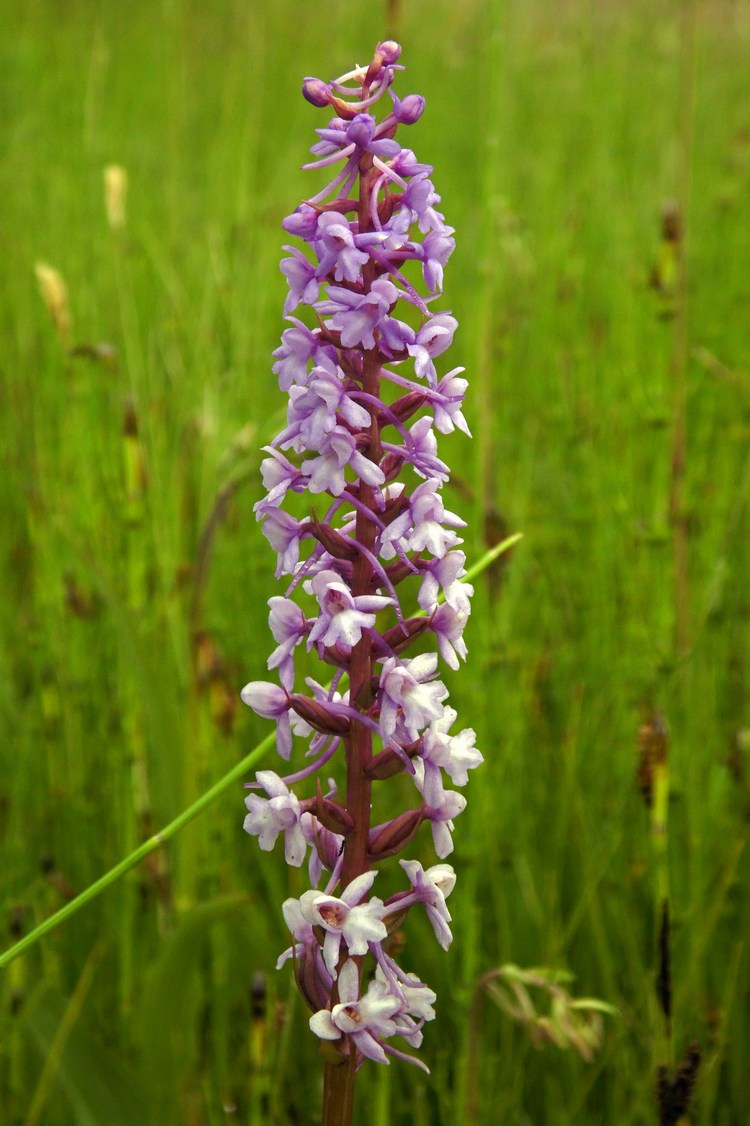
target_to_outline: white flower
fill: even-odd
[[[362,631],[375,625],[377,611],[391,604],[393,600],[389,597],[370,595],[353,596],[349,588],[335,571],[323,570],[318,573],[308,586],[318,599],[321,612],[308,637],[308,649],[317,641],[323,646],[331,646],[339,642],[348,647],[356,645],[362,636]]]
[[[313,890],[304,893],[299,902],[302,915],[311,924],[320,926],[327,932],[323,946],[323,959],[330,973],[335,977],[342,937],[351,956],[367,954],[370,942],[381,942],[387,935],[387,929],[382,920],[385,912],[383,901],[376,897],[364,903],[360,902],[372,886],[377,873],[369,870],[351,882],[338,898]]]
[[[359,971],[355,962],[347,960],[341,969],[338,985],[339,1002],[330,1010],[324,1009],[314,1014],[309,1021],[310,1029],[321,1039],[338,1040],[343,1033],[351,1036],[362,1055],[382,1063],[389,1062],[380,1041],[395,1034],[399,1030],[392,1017],[402,1009],[402,999],[393,995],[383,978],[372,980],[364,997],[359,996]]]
[[[440,702],[448,696],[448,690],[440,680],[431,680],[437,670],[437,656],[433,653],[424,653],[410,660],[400,661],[397,657],[388,658],[383,665],[380,682],[383,693],[381,708],[380,727],[384,739],[387,743],[396,730],[398,716],[400,711],[408,735],[413,739],[417,738],[420,730],[432,721],[440,718],[443,710]]]
[[[290,865],[298,867],[302,864],[306,851],[306,842],[300,823],[300,805],[298,799],[287,787],[281,778],[272,771],[258,771],[255,778],[269,796],[269,801],[255,794],[250,795],[244,800],[248,811],[243,828],[249,834],[258,836],[260,848],[265,851],[271,851],[280,832],[285,834],[285,858]]]

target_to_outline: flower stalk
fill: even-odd
[[[267,664],[280,681],[246,684],[241,698],[259,714],[276,722],[276,751],[289,762],[296,737],[307,739],[313,764],[283,776],[260,770],[246,802],[245,828],[267,850],[283,834],[286,860],[299,867],[307,856],[311,888],[282,907],[293,942],[277,964],[290,960],[325,1059],[324,1126],[346,1126],[352,1120],[355,1074],[366,1058],[386,1065],[394,1056],[427,1069],[413,1052],[422,1042],[422,1025],[434,1017],[432,990],[393,959],[387,939],[414,906],[425,909],[439,943],[446,949],[452,938],[446,900],[456,881],[451,865],[398,861],[409,886],[385,899],[371,894],[381,862],[402,852],[428,821],[439,861],[451,854],[453,822],[467,804],[461,793],[445,789],[444,777],[461,788],[481,759],[472,729],[451,733],[457,713],[444,703],[449,692],[438,676],[438,655],[454,670],[467,655],[463,635],[472,597],[458,531],[465,523],[445,508],[440,492],[450,473],[438,456],[436,432],[469,431],[461,410],[466,384],[459,367],[440,378],[435,362],[450,345],[458,322],[447,312],[432,313],[430,305],[442,292],[443,270],[456,244],[430,177],[433,170],[395,139],[398,128],[416,123],[425,108],[421,95],[397,97],[393,89],[401,48],[391,41],[378,44],[371,62],[330,83],[306,78],[302,92],[309,102],[336,115],[319,132],[308,169],[334,169],[333,180],[283,221],[285,231],[306,244],[306,253],[292,245],[280,266],[288,281],[287,320],[274,369],[289,399],[286,426],[267,448],[262,470],[266,494],[254,507],[277,557],[277,577],[290,577],[285,595],[271,598],[269,624],[277,645]],[[372,810],[391,777],[410,774],[418,793],[413,806],[373,825]],[[301,645],[334,670],[328,689],[308,676],[306,694],[297,683],[295,655]],[[346,776],[342,801],[333,778],[302,799],[288,787],[339,761]],[[398,591],[406,583],[420,610],[407,616]],[[385,95],[392,105],[379,119],[374,112]],[[430,634],[439,652],[423,651]],[[393,1044],[400,1037],[411,1052]]]

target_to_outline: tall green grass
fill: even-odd
[[[280,220],[312,186],[299,169],[319,118],[297,93],[304,74],[339,74],[388,33],[402,39],[408,88],[426,93],[429,110],[412,135],[419,157],[430,161],[460,243],[446,278],[447,302],[461,322],[456,357],[471,375],[474,442],[447,440],[471,558],[508,530],[525,532],[522,544],[478,585],[467,669],[449,679],[453,701],[487,757],[456,831],[455,945],[444,955],[418,920],[409,921],[406,960],[439,992],[438,1020],[424,1031],[430,1078],[397,1066],[360,1073],[361,1122],[453,1124],[467,1106],[468,1048],[478,1042],[479,1123],[653,1123],[657,1065],[666,1063],[655,985],[658,962],[649,818],[636,789],[638,727],[657,709],[670,724],[669,868],[675,1058],[695,1039],[704,1049],[691,1120],[729,1126],[750,1117],[747,824],[750,813],[748,682],[750,426],[750,223],[750,19],[739,0],[404,2],[387,5],[294,4],[8,0],[0,36],[0,211],[4,262],[0,317],[1,575],[0,897],[8,947],[184,808],[268,733],[265,725],[235,703],[240,685],[263,674],[269,645],[264,601],[277,591],[270,552],[253,519],[260,448],[274,433],[283,407],[269,365],[281,329]],[[287,940],[278,904],[302,888],[281,857],[262,856],[243,833],[240,788],[3,972],[0,1018],[0,1102],[10,1123],[315,1123],[321,1067],[288,975],[272,969]],[[543,1050],[474,988],[486,972],[507,963],[571,970],[577,992],[617,1005],[593,1063],[551,1046]],[[73,325],[62,342],[37,291],[34,264],[51,263],[67,281]],[[109,229],[101,176],[111,163],[128,170],[127,226]],[[660,215],[666,199],[677,199],[685,236],[675,278],[666,277]],[[687,452],[676,513],[673,453],[682,411]]]

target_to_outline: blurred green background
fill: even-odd
[[[326,116],[299,97],[302,76],[332,77],[369,58],[376,41],[394,35],[404,46],[400,93],[424,92],[428,110],[406,141],[429,163],[458,240],[442,302],[461,322],[448,366],[466,365],[473,442],[454,434],[440,448],[456,473],[445,502],[466,517],[470,561],[508,532],[523,531],[522,544],[478,581],[467,668],[447,678],[462,724],[475,727],[487,764],[472,778],[456,834],[455,944],[444,954],[421,919],[409,919],[404,962],[438,991],[438,1019],[424,1030],[429,1078],[402,1064],[360,1072],[358,1123],[656,1123],[656,1067],[676,1067],[691,1042],[703,1053],[690,1121],[731,1126],[750,1120],[747,825],[750,812],[748,493],[750,489],[750,8],[744,0],[421,0],[318,5],[246,0],[5,0],[0,35],[0,226],[3,255],[0,319],[1,582],[0,916],[7,948],[179,812],[252,749],[269,727],[237,703],[240,686],[263,675],[270,646],[265,600],[281,590],[251,508],[260,495],[259,452],[284,417],[269,358],[282,330],[281,219],[324,181],[298,169]],[[288,969],[276,975],[275,958],[288,944],[279,904],[305,884],[242,832],[243,792],[239,784],[160,851],[3,971],[0,981],[0,1104],[5,1122],[31,1124],[316,1123],[320,1098],[320,1062]],[[572,993],[617,1005],[590,1060],[570,1046],[535,1046],[529,1028],[499,1011],[482,978],[505,963],[570,971]],[[636,781],[661,719],[669,727],[669,836],[655,839]],[[657,1003],[659,902],[671,882],[673,1025],[670,1041]],[[124,215],[105,210],[104,170],[114,164],[128,175]],[[414,854],[433,863],[427,831]]]

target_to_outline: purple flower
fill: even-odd
[[[455,241],[452,236],[452,228],[444,227],[440,229],[429,231],[422,245],[423,259],[423,275],[426,284],[431,293],[441,292],[443,287],[443,273],[445,265],[455,249]]]
[[[360,640],[363,630],[375,626],[376,612],[391,604],[392,598],[380,596],[353,596],[349,588],[336,572],[326,570],[318,573],[310,584],[312,592],[316,595],[322,612],[308,637],[308,649],[316,642],[323,647],[340,643],[349,648]]]
[[[323,961],[334,978],[342,939],[351,955],[362,955],[367,953],[370,942],[380,942],[387,937],[387,929],[383,921],[384,906],[382,900],[374,898],[366,902],[361,902],[371,887],[377,873],[371,871],[363,874],[350,883],[338,898],[315,891],[305,892],[299,901],[302,915],[310,924],[321,926],[326,932],[323,948]]]
[[[288,490],[298,491],[302,488],[303,476],[298,468],[276,450],[271,447],[263,447],[271,455],[260,463],[263,483],[268,492],[263,501],[254,506],[258,519],[272,508],[278,507]]]
[[[320,1039],[337,1040],[344,1034],[350,1035],[357,1048],[364,1056],[382,1063],[389,1063],[381,1040],[395,1035],[397,1027],[392,1018],[402,1007],[401,999],[392,995],[384,981],[376,979],[371,982],[364,997],[360,997],[359,986],[359,971],[355,962],[350,959],[344,963],[339,976],[338,991],[340,1000],[331,1011],[321,1009],[309,1019],[309,1027]]]
[[[298,450],[321,448],[327,434],[334,428],[338,416],[353,429],[367,427],[370,423],[370,413],[348,396],[343,372],[335,367],[321,364],[313,369],[305,387],[292,387],[290,391],[290,402],[288,436],[282,443],[294,444]]]
[[[434,721],[422,736],[422,757],[425,763],[429,762],[442,769],[447,773],[455,785],[462,786],[468,782],[468,770],[476,768],[484,761],[482,754],[474,747],[476,736],[472,728],[466,729],[457,735],[450,735],[449,730],[458,715],[453,708],[447,705],[441,718]]]
[[[292,257],[283,259],[281,263],[281,270],[287,279],[289,286],[289,293],[284,308],[285,315],[289,313],[300,303],[311,305],[317,300],[320,289],[314,266],[296,249],[289,247]]]
[[[465,554],[461,551],[451,551],[440,558],[436,558],[427,565],[418,597],[419,606],[425,610],[430,610],[437,606],[439,594],[442,589],[446,603],[458,610],[468,614],[473,587],[460,579],[465,573]]]
[[[464,432],[467,436],[472,437],[461,409],[468,381],[459,377],[458,373],[464,370],[460,367],[455,369],[440,380],[435,390],[431,396],[433,406],[435,425],[439,432],[446,434],[452,432],[456,427]]]
[[[355,244],[355,236],[344,216],[336,212],[328,212],[320,216],[318,223],[316,250],[319,260],[317,274],[323,278],[332,272],[336,281],[356,282],[359,278],[360,270],[369,259],[367,252],[357,248]]]
[[[454,791],[444,791],[440,794],[432,795],[434,801],[424,811],[425,818],[430,821],[435,851],[438,857],[442,859],[453,851],[452,833],[454,828],[453,821],[466,807],[466,797]],[[420,790],[424,789],[425,775],[425,765],[419,760],[415,760],[415,782]]]
[[[394,551],[389,547],[394,540],[401,540],[402,549],[419,552],[427,550],[436,558],[442,558],[450,548],[462,542],[449,528],[465,526],[465,522],[454,514],[445,511],[439,491],[439,483],[434,480],[428,480],[418,486],[411,495],[407,509],[389,525],[381,537],[384,558],[392,557]]]
[[[272,369],[279,377],[279,384],[282,391],[288,391],[293,384],[306,385],[308,377],[310,362],[318,364],[323,362],[323,356],[331,358],[332,348],[321,345],[319,334],[309,329],[301,322],[295,318],[289,318],[293,325],[282,333],[282,343],[273,353],[277,360]]]
[[[443,711],[441,703],[449,693],[441,681],[433,679],[437,668],[436,654],[424,653],[410,660],[402,661],[395,657],[389,658],[384,662],[380,678],[382,692],[380,726],[384,741],[388,742],[395,731],[399,718],[410,738],[416,738],[420,729],[441,716]]]
[[[410,208],[414,220],[418,223],[420,231],[426,233],[432,230],[444,230],[453,232],[451,228],[445,228],[443,215],[435,210],[435,204],[439,203],[441,198],[435,191],[426,171],[413,175],[403,199],[404,205]]]
[[[445,313],[433,316],[426,322],[408,345],[408,351],[414,358],[416,375],[425,379],[433,386],[438,382],[433,360],[444,352],[451,345],[457,326],[457,321],[452,315]]]
[[[305,839],[311,849],[309,863],[309,876],[311,885],[316,888],[325,869],[331,872],[334,879],[338,877],[343,861],[344,836],[328,829],[308,812],[302,815],[300,822]]]
[[[278,668],[282,686],[290,691],[294,681],[293,649],[302,641],[307,632],[307,621],[299,606],[290,599],[276,596],[269,600],[270,613],[269,622],[274,638],[279,644],[269,658],[268,669]]]
[[[291,702],[287,691],[269,682],[255,681],[247,684],[242,690],[240,695],[243,702],[264,718],[276,719],[276,745],[279,755],[286,760],[290,758],[292,743],[292,719],[290,715]],[[294,727],[300,735],[310,730],[295,717]]]
[[[262,528],[264,535],[278,555],[278,563],[276,571],[277,578],[284,574],[293,574],[299,559],[301,527],[299,522],[286,513],[275,508],[269,510],[265,515]]]
[[[349,431],[340,426],[336,426],[327,434],[318,456],[303,461],[301,466],[302,474],[308,478],[308,488],[311,493],[329,492],[334,497],[341,495],[346,487],[345,469],[348,467],[363,480],[370,485],[382,484],[385,479],[384,474],[378,465],[364,457],[358,448],[354,437]]]
[[[452,919],[445,901],[455,886],[456,878],[453,868],[447,864],[439,864],[431,867],[425,871],[417,860],[400,860],[399,862],[415,891],[414,899],[424,904],[429,919],[436,937],[443,948],[447,949],[452,940],[452,934],[448,925]]]
[[[437,608],[430,617],[430,625],[437,639],[440,654],[444,661],[453,669],[458,669],[460,659],[466,660],[467,648],[463,638],[463,633],[468,616],[468,610],[459,610],[449,604],[445,603]]]
[[[393,283],[381,277],[373,283],[369,292],[361,294],[335,286],[328,286],[329,301],[319,303],[318,307],[321,312],[332,314],[332,327],[340,333],[343,347],[352,348],[360,345],[365,348],[375,348],[375,334],[384,322],[390,309],[396,303],[398,291]]]
[[[244,800],[248,811],[243,827],[249,834],[258,836],[261,849],[271,851],[280,832],[285,835],[285,858],[290,865],[298,867],[302,864],[306,851],[306,841],[300,825],[300,805],[296,796],[291,793],[279,776],[270,771],[258,771],[255,778],[272,800],[267,801],[252,793]]]
[[[409,441],[407,445],[409,460],[417,473],[428,480],[432,478],[442,481],[448,480],[448,467],[437,456],[437,440],[432,429],[432,419],[425,417],[419,419],[409,431]]]

